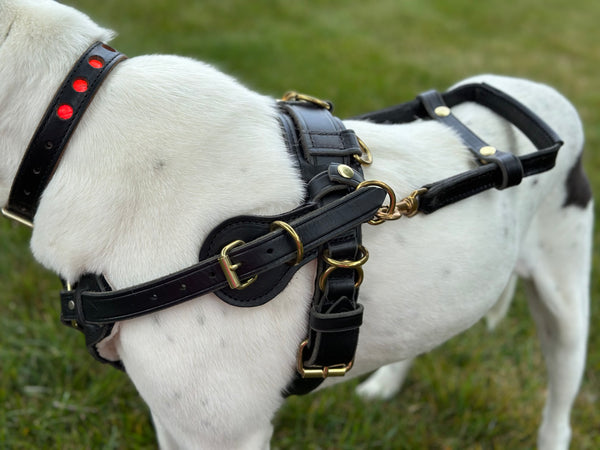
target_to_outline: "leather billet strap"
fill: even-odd
[[[52,177],[70,138],[99,87],[115,65],[124,60],[127,56],[98,41],[90,47],[76,63],[59,88],[44,115],[26,151],[12,185],[8,202],[2,212],[7,216],[31,227],[42,194]]]
[[[509,95],[485,83],[474,83],[460,86],[450,91],[441,94],[441,100],[450,108],[463,102],[475,102],[490,109],[518,128],[534,145],[538,151],[518,157],[523,178],[549,170],[554,166],[557,153],[562,144],[561,139],[542,119],[527,107]],[[517,163],[509,157],[505,157],[512,168],[507,169],[500,166],[497,161],[489,161],[477,168],[425,186],[428,190],[419,196],[419,212],[429,214],[442,207],[494,187],[500,189],[516,182],[519,171]],[[407,123],[415,120],[434,117],[439,120],[438,114],[431,114],[423,101],[425,97],[421,96],[412,101],[378,111],[361,115],[353,118],[357,120],[367,120],[377,123]],[[467,140],[466,145],[475,147],[477,145]],[[451,127],[450,121],[442,121]],[[466,135],[459,131],[463,140]],[[511,175],[506,174],[506,170],[511,170]]]

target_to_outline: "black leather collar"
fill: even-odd
[[[45,113],[26,151],[12,185],[7,205],[1,210],[4,215],[32,228],[35,214],[42,194],[52,177],[71,136],[75,130],[80,120],[101,84],[116,64],[124,60],[127,56],[98,41],[90,47],[79,59],[63,82]]]

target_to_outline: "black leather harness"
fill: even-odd
[[[305,203],[299,208],[278,216],[239,216],[229,219],[214,229],[204,241],[197,264],[155,280],[114,292],[101,274],[84,274],[75,285],[66,285],[61,294],[61,321],[84,332],[89,352],[98,359],[122,369],[120,361],[107,361],[98,354],[96,345],[109,335],[115,322],[142,316],[209,293],[234,306],[255,307],[268,302],[283,290],[296,271],[309,261],[319,258],[306,339],[299,345],[296,376],[284,395],[308,393],[329,376],[342,376],[352,367],[363,310],[358,301],[358,291],[363,279],[362,267],[368,259],[368,250],[362,246],[360,225],[366,222],[376,224],[421,212],[427,214],[447,205],[493,187],[502,189],[519,184],[522,178],[551,169],[562,141],[540,118],[515,99],[486,84],[468,84],[442,94],[435,91],[426,92],[413,101],[354,118],[379,123],[405,123],[420,119],[435,119],[456,130],[480,163],[479,168],[424,186],[397,203],[392,190],[382,181],[364,181],[361,166],[371,162],[370,152],[364,143],[336,117],[331,114],[332,104],[293,92],[278,104],[282,132],[307,186]],[[8,204],[1,211],[7,216],[32,227],[41,194],[51,178],[72,133],[103,79],[125,56],[101,43],[96,43],[81,57],[63,83],[45,114],[29,146],[13,183]],[[537,152],[521,157],[491,147],[456,118],[450,108],[466,101],[479,103],[494,111],[521,130],[537,148]],[[390,205],[381,206],[389,195]],[[82,93],[80,79],[85,81]]]

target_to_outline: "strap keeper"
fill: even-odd
[[[327,333],[343,332],[359,328],[362,324],[363,312],[363,306],[360,304],[356,304],[357,308],[355,310],[338,313],[319,313],[313,308],[310,313],[310,327],[313,331]]]

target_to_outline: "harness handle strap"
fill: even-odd
[[[451,109],[446,104],[440,93],[434,90],[430,90],[418,96],[431,118],[436,120],[455,130],[460,136],[462,140],[467,147],[476,157],[478,162],[485,164],[490,163],[495,163],[499,168],[502,175],[502,179],[500,184],[495,186],[499,189],[502,189],[519,184],[523,177],[523,169],[520,160],[516,155],[498,150],[482,140],[479,136],[466,126],[453,114]]]
[[[486,83],[472,83],[459,86],[440,95],[443,101],[449,108],[468,101],[477,103],[490,109],[518,128],[536,146],[537,152],[518,157],[524,177],[547,171],[554,167],[557,154],[563,143],[559,136],[537,114],[514,98]],[[494,187],[502,187],[507,181],[507,177],[498,163],[494,161],[480,167],[434,183],[422,186],[428,190],[419,196],[419,211],[428,214],[448,205]],[[378,123],[404,123],[430,117],[421,97],[412,101],[388,108],[354,117],[355,120],[368,120]]]
[[[59,88],[44,115],[25,153],[12,185],[7,205],[3,210],[4,215],[32,227],[34,218],[42,193],[50,181],[58,165],[69,140],[88,106],[105,78],[117,64],[128,57],[101,42],[96,42],[78,60]]]

